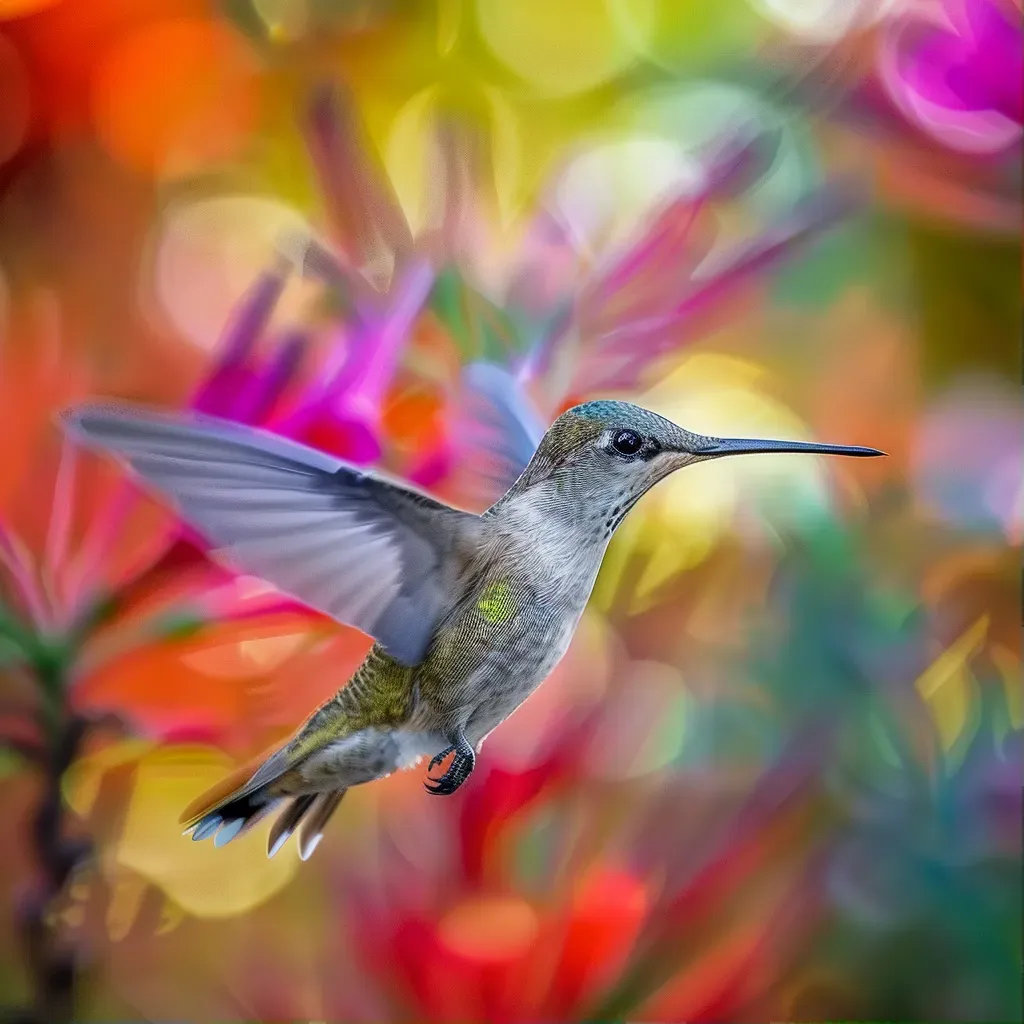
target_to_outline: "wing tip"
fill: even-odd
[[[259,425],[251,424],[200,411],[190,407],[165,409],[121,399],[95,399],[77,403],[58,412],[55,417],[65,433],[86,446],[104,449],[111,447],[118,449],[128,441],[134,446],[153,437],[177,435],[179,440],[191,435],[193,439],[218,441],[260,451],[269,456],[325,473],[334,473],[343,467],[360,475],[366,475],[366,471],[328,453]]]
[[[63,408],[55,414],[54,419],[63,432],[77,440],[85,440],[90,436],[89,419],[99,403],[91,402],[82,402]]]
[[[108,428],[143,419],[165,419],[166,415],[155,409],[123,400],[107,399],[84,400],[59,410],[55,416],[56,422],[66,434],[81,442],[96,442],[102,438]]]

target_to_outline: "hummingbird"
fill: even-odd
[[[79,443],[117,458],[242,572],[262,579],[299,602],[367,634],[374,642],[353,676],[266,759],[243,766],[184,809],[184,834],[222,846],[274,812],[266,852],[273,857],[296,830],[299,856],[308,859],[347,790],[429,759],[424,785],[430,795],[452,795],[470,778],[486,737],[528,698],[565,654],[589,598],[610,539],[640,498],[666,476],[695,463],[742,454],[789,452],[849,456],[884,456],[875,448],[779,440],[726,439],[696,434],[641,406],[617,400],[591,400],[564,411],[539,438],[523,432],[523,467],[504,494],[480,515],[451,506],[381,472],[359,468],[333,456],[266,431],[196,413],[167,413],[119,403],[86,402],[63,413],[64,428]]]

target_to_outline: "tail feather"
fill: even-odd
[[[309,794],[293,798],[285,810],[281,812],[271,829],[268,838],[268,857],[272,857],[276,854],[298,825],[302,818],[313,805],[317,798],[317,794]]]
[[[341,802],[346,791],[343,789],[338,791],[320,794],[317,798],[315,804],[305,817],[301,824],[299,838],[299,853],[302,860],[308,860],[323,836],[324,829],[328,821]]]
[[[267,757],[261,756],[239,767],[195,798],[184,810],[179,817],[179,823],[190,827],[213,811],[239,794]]]
[[[186,826],[183,832],[197,842],[213,837],[214,846],[222,846],[249,831],[269,814],[284,805],[268,836],[268,856],[273,857],[300,825],[299,854],[303,860],[308,859],[322,838],[324,827],[342,800],[346,789],[329,792],[297,795],[288,792],[289,777],[287,771],[282,771],[283,750],[269,757],[258,758],[238,768],[195,799],[182,813],[179,820]]]
[[[191,834],[193,841],[201,841],[213,836],[214,846],[222,846],[248,831],[280,804],[281,799],[264,791],[257,792],[225,801],[190,823],[184,831],[186,835]]]
[[[279,805],[282,795],[276,784],[283,773],[278,769],[282,759],[282,750],[269,755],[263,754],[240,766],[200,795],[187,806],[180,816],[179,823],[185,824],[184,834],[190,834],[195,842],[213,837],[215,846],[221,846],[244,834]]]

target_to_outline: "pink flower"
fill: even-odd
[[[881,39],[880,73],[888,95],[905,116],[943,144],[955,150],[977,154],[1001,152],[1020,142],[1024,112],[1024,38],[1019,13],[1005,0],[942,0],[941,12],[912,9],[888,22]]]

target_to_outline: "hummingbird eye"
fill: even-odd
[[[643,439],[639,434],[631,430],[622,430],[617,432],[612,440],[612,447],[618,453],[625,456],[631,456],[637,453],[643,445]]]

